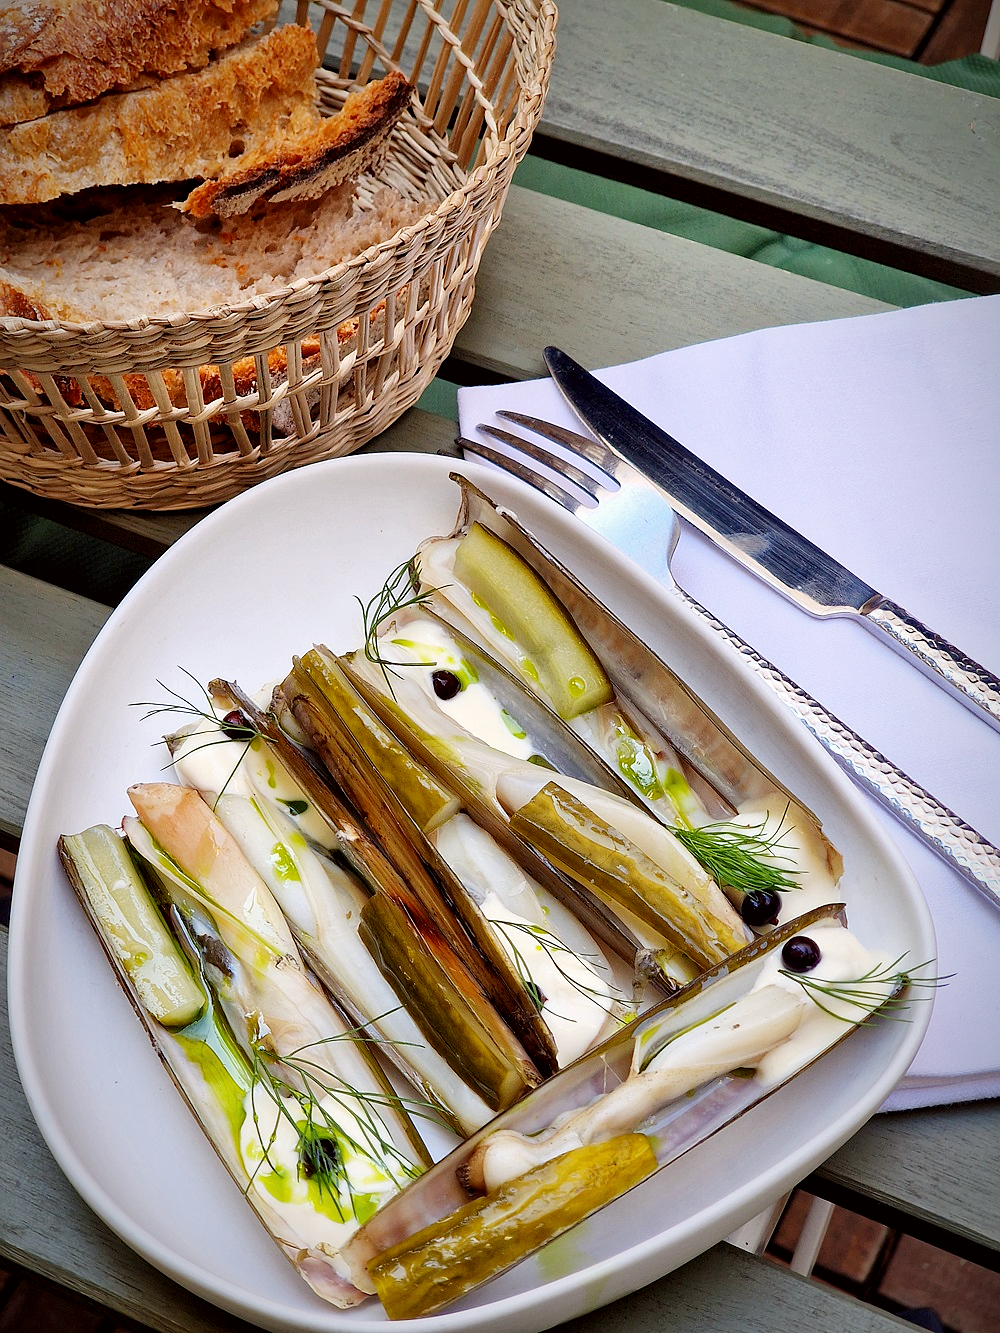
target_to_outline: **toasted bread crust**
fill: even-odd
[[[46,114],[51,107],[52,101],[42,85],[40,75],[12,73],[0,76],[0,126],[10,125]]]
[[[252,151],[275,134],[299,134],[319,123],[315,105],[316,40],[309,29],[289,23],[260,38],[250,38],[201,70],[167,78],[138,92],[110,93],[91,105],[63,110],[0,131],[0,204],[35,204],[99,185],[179,181],[220,174],[241,151]]]
[[[15,73],[37,75],[41,85],[35,91],[46,98],[43,113],[55,106],[89,101],[108,91],[128,87],[143,73],[165,76],[206,65],[211,55],[237,43],[258,23],[276,16],[279,0],[27,0],[0,10],[0,74]],[[0,103],[5,81],[0,78]]]
[[[397,70],[351,94],[341,111],[305,134],[267,145],[242,161],[236,169],[193,190],[182,209],[200,219],[212,213],[224,218],[244,213],[260,200],[282,201],[295,198],[312,198],[373,166],[392,129],[409,103],[414,88]]]
[[[25,291],[3,279],[0,279],[0,317],[18,318],[39,321],[52,319],[52,313],[41,303],[29,297]]]

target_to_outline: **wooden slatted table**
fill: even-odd
[[[816,233],[877,257],[899,250],[912,270],[964,278],[972,291],[1000,288],[1000,114],[985,99],[676,9],[660,0],[563,0],[553,90],[537,142],[541,151],[665,190],[678,186],[724,202],[733,215],[795,218],[797,234]],[[873,301],[515,187],[482,266],[475,305],[445,372],[454,379],[521,378],[542,374],[541,347],[555,341],[591,365],[616,363],[673,347],[770,325],[854,315],[886,308]],[[1000,1267],[1000,1111],[994,1102],[876,1118],[808,1180],[807,1187],[860,1213],[886,1219],[991,1267]],[[213,1333],[248,1327],[181,1290],[122,1245],[73,1193],[40,1139],[17,1080],[4,1015],[0,1038],[0,1256],[155,1329]],[[38,759],[63,692],[110,608],[77,593],[0,566],[0,843],[16,847]],[[835,1328],[887,1333],[902,1321],[726,1244],[622,1302],[565,1327],[588,1333],[626,1322],[634,1331]],[[201,516],[101,513],[41,502],[9,487],[0,487],[5,513],[26,509],[150,558],[160,554]],[[436,451],[452,447],[453,421],[414,409],[370,448]],[[6,934],[0,930],[0,961],[6,965]]]

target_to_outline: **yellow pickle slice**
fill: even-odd
[[[646,1178],[657,1169],[657,1161],[647,1136],[637,1132],[573,1149],[522,1174],[382,1253],[369,1263],[369,1274],[391,1320],[428,1315],[507,1269]]]

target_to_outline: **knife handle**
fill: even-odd
[[[995,729],[1000,730],[1000,680],[890,600],[882,599],[861,611],[864,623],[886,635],[897,651],[916,658],[922,670],[938,684],[943,686],[968,708],[984,718]]]
[[[895,766],[877,750],[829,711],[674,583],[670,585],[682,601],[745,660],[752,670],[793,712],[854,781],[951,866],[996,908],[1000,908],[1000,850]]]

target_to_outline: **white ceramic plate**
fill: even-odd
[[[361,626],[356,596],[366,601],[424,537],[452,529],[459,498],[448,459],[395,453],[336,460],[277,478],[230,502],[204,520],[162,557],[113,614],[77,673],[54,725],[31,798],[18,862],[11,928],[10,1015],[19,1072],[38,1125],[61,1167],[84,1199],[129,1245],[174,1279],[220,1306],[267,1328],[299,1331],[389,1327],[377,1302],[340,1313],[313,1296],[262,1231],[163,1072],[60,871],[56,838],[103,820],[116,825],[127,810],[126,786],[161,775],[160,725],[135,704],[191,688],[183,670],[202,680],[224,675],[252,688],[285,675],[291,655],[320,640],[341,651],[358,644]],[[876,1110],[909,1065],[926,1027],[930,1004],[915,1004],[909,1022],[884,1022],[858,1033],[750,1114],[620,1201],[446,1312],[415,1323],[422,1330],[537,1330],[601,1306],[681,1265],[743,1223],[820,1163]],[[664,655],[771,770],[817,814],[845,859],[844,889],[852,928],[863,940],[920,963],[935,956],[930,920],[918,887],[856,793],[803,729],[674,597],[556,507],[510,479],[463,463],[460,469],[517,512],[526,524]]]

